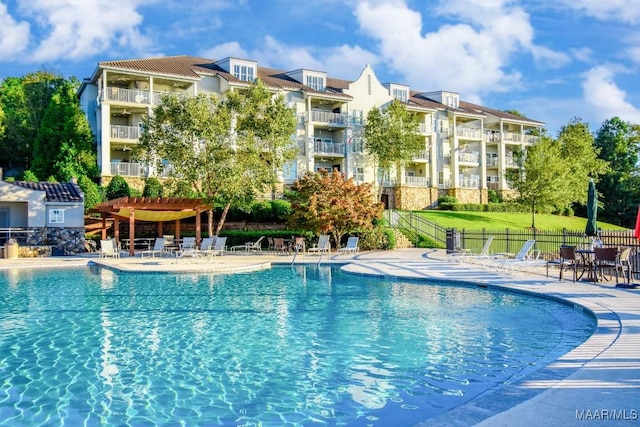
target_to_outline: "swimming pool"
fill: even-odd
[[[39,425],[238,425],[345,425],[362,426],[411,425],[461,404],[488,389],[517,380],[585,341],[596,327],[593,318],[570,307],[549,300],[477,288],[388,280],[350,275],[331,267],[295,266],[235,275],[180,274],[120,274],[96,267],[55,271],[4,271],[0,276],[0,426]]]

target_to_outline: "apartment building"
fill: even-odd
[[[421,209],[433,206],[441,195],[452,195],[464,202],[487,202],[488,190],[509,191],[504,175],[507,169],[515,166],[512,153],[538,141],[533,131],[541,128],[543,123],[513,114],[462,101],[457,93],[448,91],[421,92],[402,84],[380,82],[368,64],[354,81],[332,78],[323,71],[309,69],[279,70],[262,67],[255,61],[238,58],[226,58],[218,61],[187,56],[168,57],[100,62],[92,76],[84,81],[79,91],[79,98],[95,136],[99,165],[104,186],[114,174],[123,176],[136,188],[143,188],[145,177],[160,175],[148,165],[137,163],[130,158],[130,151],[138,142],[143,117],[147,116],[165,93],[176,93],[186,96],[214,93],[224,96],[228,91],[245,89],[258,78],[275,92],[283,94],[288,105],[295,110],[298,118],[295,139],[300,151],[297,159],[282,170],[280,175],[283,186],[289,184],[308,171],[338,170],[359,182],[383,183],[382,197],[387,207],[402,209]],[[409,163],[390,171],[377,171],[371,157],[364,152],[363,127],[367,112],[374,108],[382,108],[396,98],[419,117],[419,132],[424,138],[424,149]]]

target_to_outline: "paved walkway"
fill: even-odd
[[[354,273],[418,279],[434,279],[539,294],[572,302],[593,312],[597,319],[597,330],[585,343],[547,366],[532,373],[519,382],[492,390],[438,417],[426,420],[418,426],[467,426],[471,425],[504,426],[640,425],[640,289],[617,289],[613,283],[575,283],[565,280],[558,282],[557,277],[546,279],[543,269],[525,274],[507,274],[472,266],[449,263],[443,251],[426,249],[403,249],[391,251],[369,252],[353,255],[333,255],[321,259],[322,263],[342,263],[347,271]],[[100,259],[90,254],[85,256],[6,260],[0,260],[0,270],[16,268],[51,268],[84,265],[91,262],[122,271],[167,272],[235,272],[268,268],[273,264],[291,264],[292,255],[254,254],[231,254],[211,260],[178,260],[166,258],[144,258]],[[299,254],[294,262],[318,263],[320,256]]]

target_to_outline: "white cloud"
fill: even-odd
[[[608,64],[594,67],[587,71],[582,86],[584,99],[587,105],[592,108],[594,117],[601,122],[615,116],[619,117],[623,120],[635,123],[640,123],[640,109],[627,101],[627,95],[625,91],[618,87],[614,79],[616,74],[625,70],[613,65]]]
[[[590,16],[603,20],[617,20],[629,23],[636,23],[640,21],[640,2],[636,0],[563,0],[562,2],[568,7],[582,12]]]
[[[520,72],[509,69],[514,56],[528,51],[545,65],[555,67],[566,64],[569,59],[566,55],[533,44],[534,31],[528,15],[520,7],[511,6],[511,1],[495,0],[444,0],[434,9],[428,12],[448,16],[461,23],[453,25],[442,25],[435,31],[422,34],[423,24],[421,13],[409,8],[403,0],[375,1],[362,0],[357,6],[356,12],[362,31],[379,42],[382,61],[386,63],[396,72],[404,76],[406,82],[418,89],[427,90],[447,89],[459,92],[467,98],[489,91],[506,91],[520,85]]]
[[[220,60],[228,57],[247,58],[249,59],[250,57],[246,51],[242,48],[238,42],[234,41],[218,45],[212,48],[203,50],[199,53],[200,56],[211,59],[216,60]]]
[[[27,48],[29,41],[30,25],[25,22],[17,22],[9,13],[5,4],[0,3],[0,62],[16,61],[15,56],[20,54]]]
[[[36,17],[34,23],[39,25],[40,39],[29,58],[30,62],[38,62],[65,59],[75,60],[107,52],[111,49],[117,52],[118,50],[144,52],[150,45],[149,41],[138,29],[144,19],[137,9],[146,0],[22,0],[21,5],[21,15]]]

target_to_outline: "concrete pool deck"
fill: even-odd
[[[419,280],[425,279],[467,284],[489,289],[502,288],[568,301],[593,312],[597,320],[597,329],[585,343],[548,365],[496,389],[487,391],[469,401],[437,417],[425,420],[418,426],[466,426],[470,425],[505,426],[640,425],[640,287],[633,289],[616,288],[614,283],[588,283],[557,280],[557,270],[553,270],[549,279],[544,274],[544,268],[530,273],[510,274],[466,264],[450,263],[442,250],[422,249],[402,249],[390,251],[363,252],[359,254],[322,256],[322,264],[345,264],[344,269],[352,273]],[[81,266],[93,263],[124,272],[212,272],[225,273],[264,269],[276,264],[290,264],[293,256],[262,253],[256,254],[238,254],[214,257],[212,261],[186,259],[125,257],[120,259],[100,259],[94,254],[66,257],[0,260],[0,271],[21,268],[52,268]],[[299,254],[295,263],[318,263],[320,256]]]

